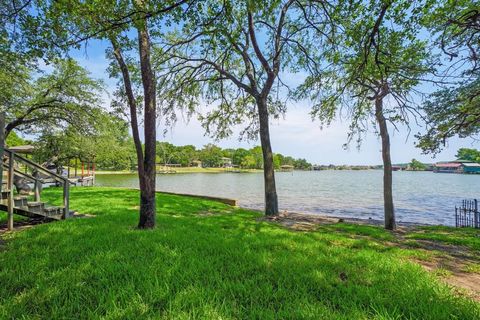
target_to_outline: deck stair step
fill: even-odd
[[[28,197],[26,196],[16,196],[13,198],[14,202],[14,206],[16,207],[20,207],[27,206],[28,204]]]
[[[41,214],[44,212],[45,204],[44,202],[29,202],[27,203],[28,209],[28,211],[35,213]]]
[[[44,207],[44,212],[45,216],[50,217],[54,217],[61,216],[63,213],[63,207],[54,206]]]
[[[3,199],[7,199],[10,193],[10,191],[6,189],[1,188],[3,189],[2,190],[0,194],[0,198]]]

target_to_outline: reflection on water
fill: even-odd
[[[368,171],[308,171],[276,172],[277,188],[280,210],[315,213],[336,216],[363,218],[383,219],[382,173],[381,169]],[[398,221],[452,225],[455,205],[464,198],[480,198],[480,175],[438,174],[430,172],[394,172],[394,199]],[[179,174],[157,175],[157,190],[216,196],[238,199],[241,206],[258,209],[263,209],[263,173],[194,173],[190,174]],[[139,187],[136,175],[120,174],[122,175],[97,175],[96,184],[100,186]]]

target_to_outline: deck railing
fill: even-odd
[[[71,182],[66,178],[53,172],[26,158],[21,156],[5,147],[4,150],[2,160],[3,164],[3,168],[7,169],[7,187],[10,191],[8,194],[8,229],[13,229],[14,196],[14,175],[19,176],[33,183],[34,185],[34,193],[35,201],[40,201],[40,189],[45,179],[40,178],[39,173],[57,182],[63,186],[63,218],[70,218],[69,201],[69,189]],[[32,174],[28,174],[27,171],[23,172],[15,168],[15,163],[20,163],[31,169]],[[0,187],[4,184],[0,183]],[[38,174],[34,174],[35,171]]]

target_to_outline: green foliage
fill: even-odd
[[[221,148],[212,144],[208,144],[204,146],[204,147],[199,153],[199,160],[202,161],[202,166],[209,167],[219,167],[223,165],[222,159],[223,155],[222,150]]]
[[[325,44],[322,32],[316,32],[313,23],[321,23],[328,20],[328,12],[331,8],[316,2],[291,1],[287,0],[245,1],[228,1],[207,0],[195,2],[188,18],[166,35],[168,53],[158,49],[158,61],[167,63],[162,79],[164,86],[162,99],[171,111],[177,108],[191,111],[197,107],[200,99],[206,102],[208,109],[199,116],[207,133],[218,138],[223,138],[231,135],[235,126],[243,126],[242,136],[252,139],[258,139],[259,124],[258,103],[268,104],[268,116],[275,118],[286,112],[287,98],[292,89],[281,79],[287,75],[308,70],[308,64],[315,63],[316,51],[314,44]],[[311,19],[307,22],[302,16]],[[327,22],[324,29],[329,29]]]
[[[14,131],[12,131],[10,135],[7,138],[5,142],[8,147],[18,146],[27,144],[27,141],[22,138]]]
[[[448,139],[457,136],[464,138],[477,136],[480,132],[480,75],[480,31],[478,27],[479,14],[477,1],[463,0],[459,1],[429,1],[429,6],[425,6],[425,13],[421,23],[431,31],[437,44],[441,49],[447,67],[444,73],[450,80],[449,86],[445,87],[430,95],[423,106],[427,122],[427,132],[416,135],[419,140],[417,145],[426,153],[437,153],[441,151]]]
[[[457,151],[456,158],[460,160],[466,160],[480,163],[480,150],[474,149],[465,148],[461,148]]]
[[[411,95],[427,76],[434,72],[436,66],[428,46],[428,42],[419,38],[420,29],[418,21],[420,14],[417,8],[419,4],[407,1],[347,1],[339,3],[337,9],[341,14],[335,17],[335,22],[343,32],[337,34],[335,40],[337,47],[325,54],[326,65],[307,77],[306,82],[295,92],[298,99],[308,98],[314,102],[311,114],[323,124],[328,125],[338,116],[347,115],[351,120],[348,143],[355,139],[359,145],[365,132],[376,117],[375,101],[381,100],[383,108],[382,115],[392,123],[410,124],[410,117],[416,117],[415,102]]]
[[[480,133],[480,79],[478,79],[466,84],[461,84],[457,87],[440,90],[431,95],[427,101],[423,104],[423,109],[426,114],[428,129],[425,134],[420,134],[416,136],[420,141],[416,144],[426,153],[430,152],[437,153],[442,149],[448,139],[457,135],[462,138],[473,137]]]
[[[451,75],[458,76],[458,74],[469,76],[478,76],[480,69],[480,42],[478,41],[480,34],[478,27],[478,22],[479,16],[478,5],[477,1],[467,0],[450,1],[446,0],[427,0],[422,13],[421,22],[424,27],[428,28],[435,41],[437,46],[441,49],[446,61],[454,66],[459,63],[465,64],[458,68],[453,68],[447,72]]]
[[[97,168],[107,170],[119,170],[132,169],[136,155],[132,139],[128,134],[128,127],[126,122],[115,116],[104,112],[96,112],[94,116],[96,120],[94,126],[90,128],[88,134],[78,130],[72,126],[63,131],[53,128],[49,130],[44,130],[38,139],[34,142],[36,149],[34,156],[35,160],[40,163],[52,161],[58,166],[75,165],[75,159],[85,162],[91,162],[95,161]]]
[[[20,132],[30,134],[37,134],[43,130],[55,127],[61,130],[71,125],[80,131],[87,132],[96,120],[93,115],[101,109],[99,95],[100,91],[103,87],[101,82],[91,78],[88,72],[72,59],[60,60],[56,59],[53,63],[53,71],[49,73],[37,73],[35,69],[24,63],[20,60],[16,60],[18,72],[12,74],[6,69],[0,67],[0,80],[9,79],[1,84],[4,90],[0,90],[0,103],[6,114],[6,132],[7,136],[14,129]]]
[[[157,142],[157,159],[160,164],[179,164],[183,167],[192,166],[194,161],[201,161],[203,167],[221,167],[225,164],[222,160],[223,157],[230,158],[233,165],[246,169],[263,169],[263,161],[262,150],[260,146],[256,146],[248,150],[243,148],[233,149],[223,149],[213,144],[207,144],[202,149],[196,150],[195,146],[190,145],[182,146],[176,146],[167,142]],[[291,165],[300,170],[307,170],[313,166],[304,159],[295,159],[289,156],[285,156],[281,154],[274,154],[274,161],[275,169],[279,169],[281,165]]]
[[[427,169],[427,165],[415,159],[412,159],[408,166],[411,170],[418,171],[426,170]]]
[[[460,295],[415,264],[405,262],[405,250],[394,248],[387,242],[389,233],[373,227],[349,227],[344,224],[337,225],[340,232],[320,230],[313,232],[291,231],[275,224],[259,220],[259,213],[230,207],[219,203],[186,197],[158,194],[157,205],[158,228],[144,232],[135,229],[139,192],[131,190],[86,187],[71,189],[71,208],[80,212],[94,214],[96,218],[74,219],[40,225],[9,235],[0,255],[0,318],[83,319],[109,318],[128,319],[365,319],[477,319],[480,313],[479,304]],[[61,201],[61,190],[45,189],[42,195],[49,202]]]

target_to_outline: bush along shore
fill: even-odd
[[[157,197],[157,229],[142,231],[137,228],[139,191],[113,188],[84,187],[71,189],[71,208],[94,217],[73,219],[38,225],[10,233],[2,232],[0,243],[0,318],[74,319],[241,319],[480,319],[480,306],[475,284],[480,272],[479,256],[480,238],[477,230],[440,227],[414,227],[392,233],[377,227],[357,224],[290,220],[284,217],[265,219],[260,213],[202,199],[162,194]],[[42,197],[54,204],[61,190],[53,188],[44,190]],[[473,284],[469,287],[461,285],[457,278]],[[0,216],[0,225],[6,221],[3,212]]]

